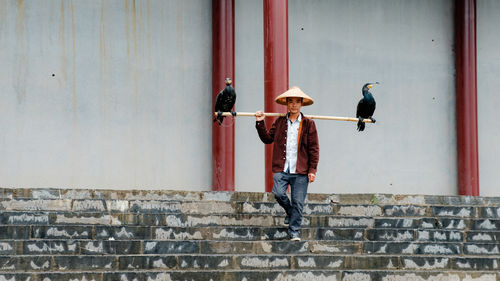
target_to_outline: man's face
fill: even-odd
[[[292,114],[296,114],[300,113],[300,110],[302,106],[302,98],[294,97],[290,97],[292,98],[287,98],[287,107],[288,111]]]

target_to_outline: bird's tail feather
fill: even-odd
[[[217,119],[219,124],[219,125],[223,125],[222,124],[225,117],[223,116],[219,116],[215,118],[214,121],[214,123]]]
[[[361,122],[358,122],[357,125],[358,131],[363,131],[365,128],[365,123]]]

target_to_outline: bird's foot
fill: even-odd
[[[364,119],[365,118],[359,117],[358,118],[359,123],[362,123]]]
[[[373,123],[377,122],[376,121],[374,118],[370,117],[369,118],[372,122]]]
[[[224,116],[223,118],[222,113],[221,111],[217,111],[217,117],[215,117],[214,122],[217,121],[218,121],[218,124],[221,125],[222,125],[222,123]]]
[[[231,115],[234,117],[238,114],[234,111],[231,111]]]

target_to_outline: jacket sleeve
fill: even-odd
[[[261,121],[256,121],[256,127],[258,134],[260,138],[263,143],[268,144],[273,143],[276,130],[276,122],[274,123],[273,124],[271,128],[268,133],[265,125],[265,121],[263,120]]]
[[[308,152],[309,168],[308,173],[311,173],[316,174],[318,162],[319,162],[319,143],[318,136],[316,128],[314,121],[311,120],[311,123],[308,134],[308,141],[309,145],[308,148]]]

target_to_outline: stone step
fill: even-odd
[[[111,214],[104,212],[83,213],[77,212],[44,212],[40,211],[28,212],[6,211],[0,213],[0,225],[48,225],[69,224],[92,225],[132,225],[155,226],[187,227],[202,226],[283,226],[284,215],[240,214],[215,214],[211,215],[189,214],[137,214],[131,213]],[[306,227],[366,228],[390,228],[413,229],[474,230],[500,230],[500,219],[444,218],[427,217],[417,218],[395,218],[323,215],[304,215],[302,225]]]
[[[5,240],[0,242],[0,255],[39,255],[43,254],[58,255],[118,255],[163,254],[268,254],[272,253],[279,254],[291,253],[298,254],[310,253],[325,254],[333,254],[337,253],[348,254],[361,253],[362,246],[362,242],[314,241],[304,241],[292,243],[290,240],[276,241],[229,241],[191,240],[166,240],[162,241],[148,240],[75,240],[15,240],[7,241]]]
[[[478,281],[493,281],[500,280],[500,273],[488,271],[471,270],[465,271],[455,271],[429,270],[423,271],[365,270],[354,271],[324,270],[248,270],[198,271],[129,271],[107,272],[48,272],[26,273],[22,272],[16,273],[0,273],[0,280],[19,281],[31,281],[35,280],[52,281],[88,281],[92,280],[99,281],[169,281],[173,280],[184,281],[207,281],[211,280],[238,281],[286,280],[295,281],[307,280],[314,281],[371,281],[386,280],[395,281],[422,280],[445,281],[449,280]]]
[[[275,202],[274,196],[270,193],[262,192],[242,192],[220,191],[192,191],[170,190],[103,190],[81,189],[56,189],[46,188],[34,189],[12,188],[0,188],[0,198],[39,199],[91,199],[114,200],[151,200],[174,201],[190,201],[197,202],[201,201],[244,202]],[[442,205],[465,206],[500,206],[500,197],[460,196],[438,195],[409,195],[377,194],[328,194],[308,193],[306,201],[310,203],[322,203],[361,204],[396,205]]]
[[[369,255],[441,255],[472,256],[500,256],[500,243],[473,243],[435,242],[389,242],[365,241],[303,240],[299,242],[293,242],[288,240],[250,241],[191,240],[9,240],[0,241],[0,255],[38,255],[42,254],[57,255],[112,255],[169,254],[298,254],[336,254],[341,253],[345,255],[363,253]]]
[[[500,243],[500,233],[499,233],[495,231],[476,231],[475,230],[467,232],[466,239],[467,242],[485,242],[485,243],[489,242],[496,243]]]
[[[232,192],[144,191],[37,189],[0,189],[0,281],[39,280],[97,281],[118,280],[122,281],[185,280],[337,280],[353,281],[390,280],[464,280],[471,281],[500,279],[500,198],[449,196],[428,196],[373,194],[309,194],[304,210],[302,242],[288,241],[286,228],[283,224],[284,214],[271,193]]]
[[[0,257],[0,272],[32,272],[53,271],[57,269],[69,272],[90,271],[100,272],[126,270],[203,270],[207,271],[218,270],[275,270],[279,269],[302,270],[393,270],[397,271],[412,270],[476,270],[497,272],[499,268],[500,257],[472,257],[426,256],[420,257],[404,255],[373,256],[351,255],[280,255],[193,255],[180,254],[176,255],[98,255],[76,256],[68,255],[52,256],[44,255],[22,256],[6,256]]]
[[[83,240],[88,239],[107,240],[112,239],[117,240],[136,239],[153,240],[272,240],[287,239],[287,230],[286,226],[276,227],[218,226],[196,227],[134,226],[83,225],[0,225],[0,239],[18,240],[41,239],[76,239]],[[500,240],[500,231],[454,230],[400,229],[381,229],[304,227],[301,231],[301,239],[313,240],[360,241],[410,241],[461,242],[496,243]]]
[[[149,200],[112,200],[90,199],[12,199],[2,198],[0,202],[0,211],[46,211],[79,212],[136,213],[169,214],[284,214],[283,209],[275,202],[243,202],[239,201],[223,202],[199,201],[171,201]],[[425,206],[405,205],[390,205],[358,204],[306,203],[304,207],[304,214],[319,214],[343,216],[385,217],[422,217],[426,216],[435,217],[482,218],[500,218],[500,207],[443,206],[429,205]]]

